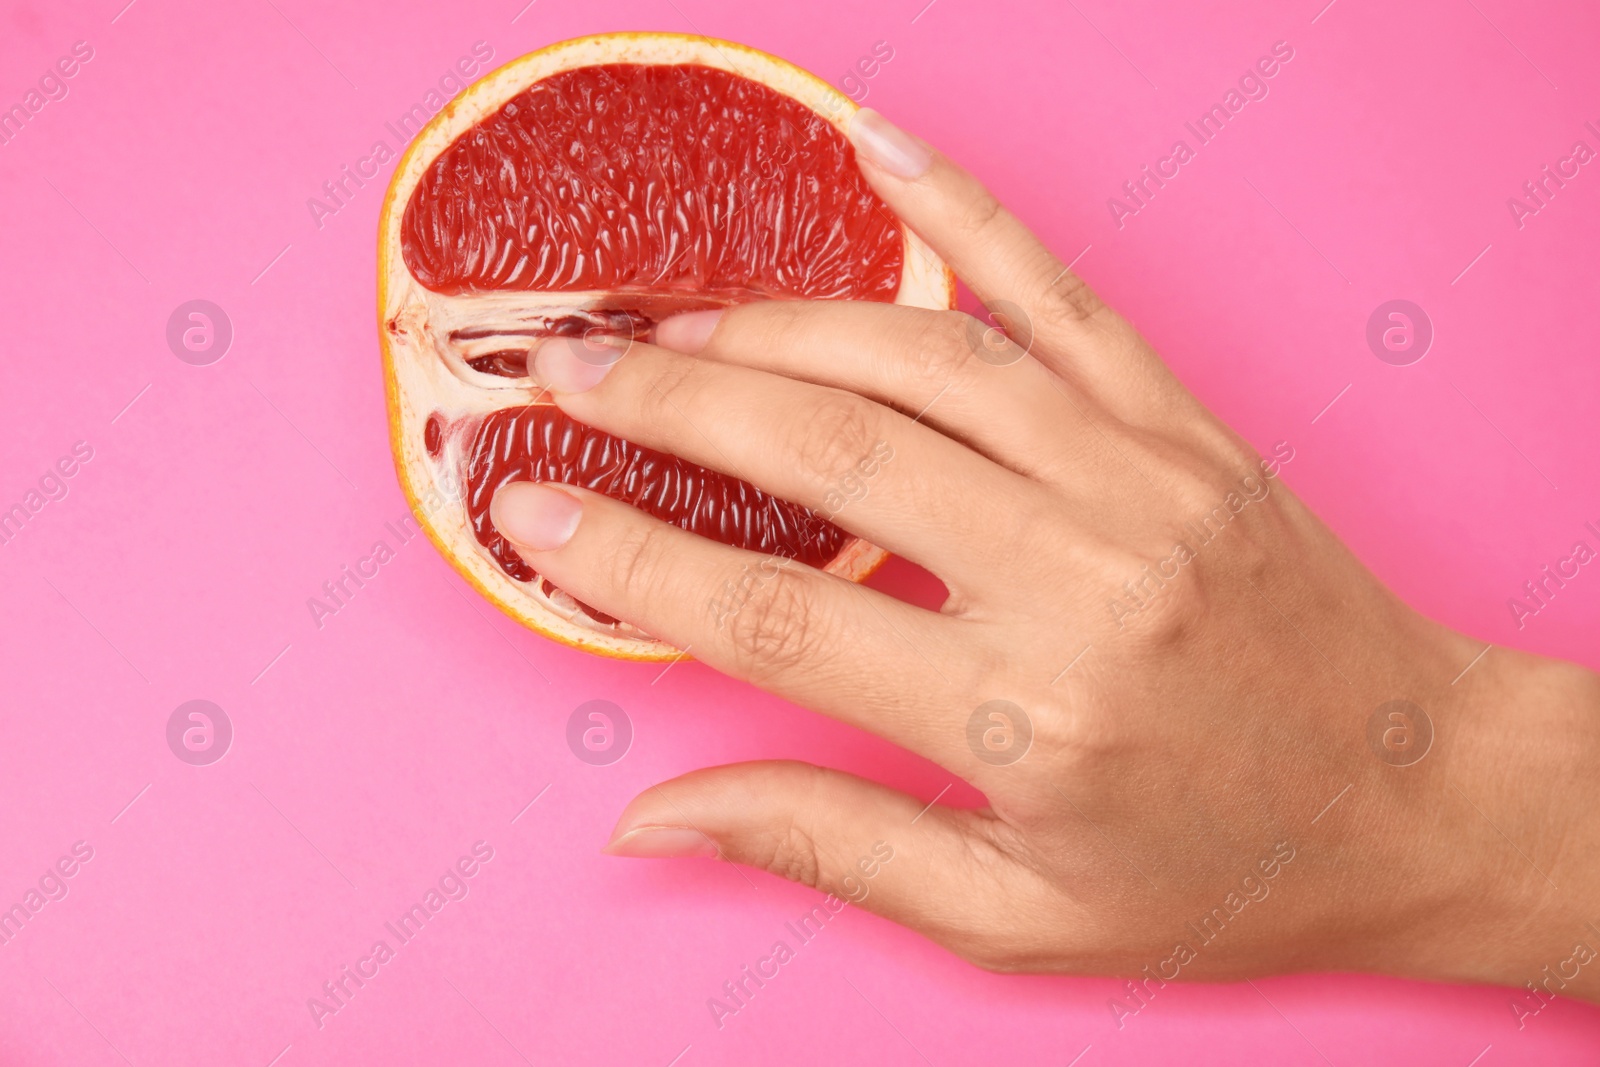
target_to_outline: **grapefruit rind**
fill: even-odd
[[[460,136],[532,84],[564,71],[600,64],[700,65],[720,69],[761,83],[804,104],[845,134],[858,105],[820,78],[768,53],[727,41],[675,33],[616,33],[579,38],[557,43],[504,64],[466,89],[427,124],[401,157],[382,204],[378,238],[378,329],[383,356],[390,440],[401,487],[420,526],[441,553],[474,589],[524,626],[567,645],[611,657],[643,661],[664,661],[684,656],[675,646],[642,634],[599,630],[561,609],[536,588],[510,578],[477,542],[469,521],[462,487],[440,473],[464,469],[461,452],[471,441],[461,433],[445,434],[438,458],[427,455],[424,425],[434,410],[467,417],[538,400],[541,390],[535,384],[477,374],[442,359],[428,336],[427,310],[441,299],[423,288],[408,272],[401,254],[401,224],[412,193],[433,160]],[[920,238],[902,225],[906,245],[897,303],[939,309],[954,306],[954,275]],[[825,570],[850,581],[863,581],[884,562],[887,552],[857,537],[847,544]],[[588,294],[562,293],[579,309]]]

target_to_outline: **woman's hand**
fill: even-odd
[[[990,969],[1134,975],[1144,984],[1322,969],[1499,982],[1600,999],[1600,771],[1600,680],[1576,668],[1484,646],[1418,616],[1383,588],[1281,481],[1292,441],[1259,455],[1187,393],[1147,344],[966,173],[866,110],[850,130],[865,172],[879,193],[1006,322],[1010,337],[963,314],[870,303],[772,302],[678,316],[608,367],[556,340],[539,349],[534,370],[568,414],[612,433],[749,480],[925,567],[946,583],[950,599],[934,613],[822,573],[711,543],[584,490],[519,483],[500,491],[493,521],[539,572],[578,598],[685,649],[712,666],[921,753],[978,787],[991,805],[976,811],[935,806],[850,775],[791,762],[752,763],[693,772],[639,796],[622,816],[608,850],[626,856],[720,855],[853,898],[871,874],[864,904]],[[717,592],[748,590],[731,612]]]

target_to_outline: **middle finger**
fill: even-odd
[[[535,378],[550,388],[557,404],[572,417],[610,433],[743,480],[817,512],[838,525],[936,573],[954,593],[1007,585],[1015,539],[1052,504],[1046,490],[912,419],[852,393],[747,368],[702,360],[636,341],[612,363],[603,363],[583,339],[546,341],[535,356]]]

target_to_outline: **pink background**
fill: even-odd
[[[836,82],[880,40],[895,54],[868,84],[867,101],[972,165],[1077,268],[1148,334],[1186,382],[1261,448],[1286,439],[1298,452],[1285,476],[1389,583],[1418,607],[1485,640],[1600,664],[1600,567],[1587,569],[1519,631],[1505,601],[1600,521],[1596,249],[1600,239],[1600,165],[1591,164],[1520,230],[1505,201],[1600,122],[1600,18],[1587,3],[1456,0],[1062,4],[966,0],[755,5],[736,0],[469,0],[331,4],[302,0],[97,0],[75,5],[8,2],[0,10],[0,105],[9,106],[80,39],[95,55],[0,153],[5,333],[0,509],[17,502],[80,440],[94,456],[0,553],[4,591],[0,902],[9,906],[80,839],[95,855],[0,953],[0,1062],[22,1064],[636,1063],[1207,1063],[1600,1063],[1600,1011],[1561,1001],[1517,1030],[1506,991],[1332,976],[1168,989],[1119,1032],[1107,1007],[1111,980],[991,977],[869,914],[850,908],[719,1031],[705,1003],[817,899],[815,893],[729,865],[616,861],[596,854],[625,801],[651,783],[698,766],[754,757],[794,756],[862,772],[932,799],[950,780],[942,770],[687,662],[670,669],[595,659],[541,641],[475,599],[424,540],[412,542],[319,631],[305,603],[407,512],[390,463],[373,318],[375,216],[392,166],[318,229],[305,201],[357,159],[479,39],[502,61],[565,37],[624,28],[707,32],[774,51]],[[1296,57],[1147,207],[1118,230],[1105,202],[1281,39]],[[496,851],[469,887],[319,1030],[306,1002],[479,839]],[[1427,358],[1407,368],[1380,363],[1363,341],[1370,311],[1397,296],[1420,303],[1438,332]],[[621,704],[637,729],[632,751],[609,768],[580,763],[563,741],[568,713],[595,697]],[[197,697],[225,708],[237,734],[224,760],[201,768],[176,760],[164,737],[172,710]],[[172,309],[199,297],[223,306],[236,332],[227,357],[208,367],[179,362],[164,339]],[[927,577],[894,563],[876,581],[925,594]]]

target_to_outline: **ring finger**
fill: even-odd
[[[717,544],[598,493],[567,486],[520,482],[502,487],[491,504],[494,523],[532,567],[571,595],[670,643],[723,672],[877,734],[954,769],[962,767],[958,732],[929,710],[959,706],[957,679],[948,676],[957,645],[973,640],[956,629],[964,624],[796,562]]]

